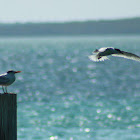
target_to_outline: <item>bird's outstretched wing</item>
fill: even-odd
[[[140,57],[132,53],[127,52],[123,51],[120,51],[123,53],[113,54],[112,55],[112,56],[119,57],[123,57],[127,59],[131,59],[136,61],[140,61]]]
[[[108,57],[104,56],[99,59],[98,59],[97,55],[92,55],[88,56],[91,61],[100,62],[98,61],[103,61],[108,59]]]

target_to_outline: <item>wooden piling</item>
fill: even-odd
[[[0,94],[0,140],[17,140],[17,95],[15,94]]]

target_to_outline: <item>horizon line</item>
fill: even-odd
[[[80,22],[84,22],[97,21],[95,22],[104,21],[112,21],[123,20],[136,19],[140,18],[140,16],[133,16],[135,17],[130,17],[116,18],[106,18],[96,19],[92,19],[78,20],[71,20],[57,21],[16,21],[10,22],[0,21],[0,24],[26,24],[33,23],[31,24],[45,23],[55,24],[60,23],[67,23]]]

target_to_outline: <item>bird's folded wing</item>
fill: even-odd
[[[134,54],[122,51],[122,53],[116,54],[112,54],[112,56],[121,57],[128,58],[126,59],[131,59],[136,61],[140,61],[140,57]]]
[[[0,85],[5,84],[7,84],[10,80],[11,79],[4,77],[6,76],[2,76],[1,78],[0,76]]]

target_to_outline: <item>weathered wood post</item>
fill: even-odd
[[[0,140],[17,140],[17,95],[15,94],[0,94]]]

